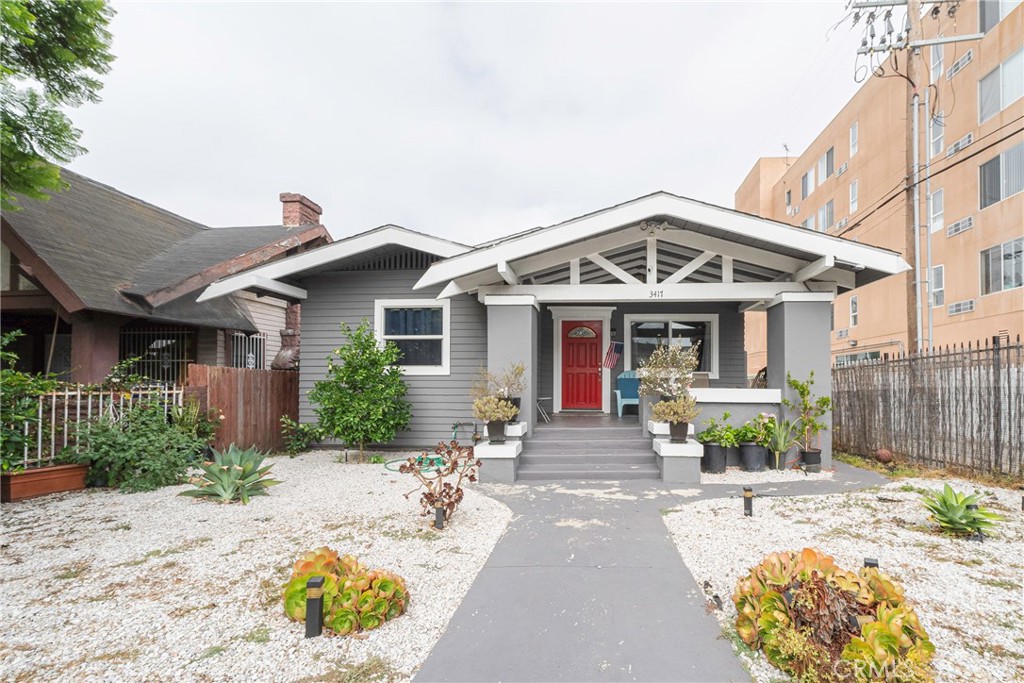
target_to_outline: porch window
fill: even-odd
[[[399,364],[407,375],[449,375],[450,343],[450,310],[448,301],[437,302],[432,300],[415,299],[411,300],[376,300],[375,305],[375,330],[378,340],[394,342],[401,352]]]
[[[669,316],[649,315],[626,315],[624,321],[628,336],[626,347],[628,355],[627,360],[627,369],[634,370],[660,346],[681,346],[686,348],[700,342],[698,371],[711,373],[717,379],[718,369],[715,361],[717,340],[717,317],[707,316],[673,315]]]
[[[195,332],[192,328],[181,326],[159,326],[144,321],[130,324],[120,330],[119,360],[137,359],[130,368],[131,372],[141,375],[159,383],[170,384],[185,383],[187,366],[195,361],[196,349]]]

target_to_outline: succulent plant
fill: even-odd
[[[383,570],[368,570],[353,555],[340,555],[326,546],[304,554],[293,565],[292,576],[284,588],[284,605],[287,616],[294,620],[304,621],[306,613],[306,584],[311,577],[321,576],[325,577],[323,599],[324,624],[331,633],[345,635],[375,628],[405,613],[409,598],[403,579],[396,574]]]
[[[982,496],[978,493],[967,495],[954,490],[946,483],[942,492],[927,493],[923,495],[923,504],[929,511],[933,520],[938,523],[943,532],[956,535],[968,535],[988,532],[994,527],[994,523],[1003,519],[1000,515],[989,511],[978,504]],[[978,506],[969,510],[968,506]]]
[[[266,455],[253,448],[241,450],[233,442],[229,448],[219,452],[213,449],[213,460],[201,463],[198,467],[203,471],[203,475],[192,480],[196,488],[182,492],[181,495],[195,497],[212,497],[221,502],[232,502],[239,499],[244,505],[248,503],[251,496],[267,495],[266,488],[282,482],[266,478],[270,475],[271,465],[261,466]]]

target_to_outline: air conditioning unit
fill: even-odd
[[[956,60],[946,73],[946,80],[950,80],[971,62],[973,58],[973,50],[969,49],[962,57]]]
[[[836,227],[837,229],[841,229],[845,227],[849,222],[849,221],[848,217],[844,217],[836,223]]]
[[[957,153],[962,150],[973,142],[973,133],[969,133],[949,146],[946,151],[946,157],[949,157]]]
[[[836,339],[843,339],[848,338],[849,333],[849,329],[841,329],[836,331]]]
[[[975,311],[975,301],[971,299],[969,300],[952,303],[947,306],[947,315],[955,315]]]
[[[948,225],[946,229],[947,237],[951,237],[972,228],[973,226],[973,216],[969,216]]]

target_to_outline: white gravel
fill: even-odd
[[[701,484],[725,484],[740,485],[770,483],[777,483],[801,481],[809,481],[832,480],[834,471],[828,470],[817,473],[809,473],[796,469],[780,470],[768,469],[758,472],[748,472],[738,468],[727,468],[726,472],[719,474],[701,473]]]
[[[382,465],[347,465],[336,462],[337,451],[316,451],[295,458],[273,457],[273,477],[284,482],[247,505],[225,505],[175,495],[187,485],[134,495],[105,491],[64,494],[3,506],[0,564],[0,667],[2,680],[161,681],[291,681],[354,665],[379,656],[395,680],[409,679],[428,654],[512,517],[507,506],[470,489],[449,527],[437,533],[419,513],[418,494],[402,496],[416,485],[411,476],[388,472]],[[304,640],[304,625],[284,617],[279,591],[298,554],[323,545],[356,555],[367,567],[391,569],[405,578],[411,597],[408,613],[359,639],[336,637]]]
[[[919,479],[896,481],[872,490],[823,496],[755,498],[753,518],[744,518],[740,499],[718,499],[693,502],[664,518],[682,557],[700,586],[708,582],[726,606],[719,616],[726,630],[734,632],[735,609],[730,599],[737,580],[770,552],[815,547],[833,556],[841,567],[856,570],[867,556],[879,559],[880,567],[901,582],[937,650],[933,664],[939,681],[1024,681],[1024,556],[1024,516],[1021,512],[1021,491],[998,489],[964,481],[948,480],[958,491],[985,491],[982,503],[1007,518],[983,544],[939,535],[914,489],[940,490],[944,481]],[[778,680],[782,674],[757,653],[750,667],[756,681]]]

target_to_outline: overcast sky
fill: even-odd
[[[559,221],[661,189],[731,207],[735,190],[758,156],[783,155],[783,142],[797,155],[855,92],[854,66],[859,34],[846,23],[825,35],[845,15],[843,0],[825,2],[558,4],[116,3],[113,50],[117,59],[102,91],[103,101],[71,112],[89,153],[71,165],[72,169],[187,217],[214,226],[280,223],[279,192],[301,192],[324,207],[323,222],[337,238],[390,222],[469,243]]]

